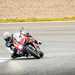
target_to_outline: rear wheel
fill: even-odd
[[[18,57],[18,55],[17,53],[16,55],[17,51],[15,48],[12,54],[11,53],[11,58],[13,58],[14,59]]]
[[[12,59],[14,59],[18,56],[17,55],[13,53],[11,56]]]

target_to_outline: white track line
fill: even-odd
[[[49,53],[45,54],[45,57],[49,57],[56,56],[68,56],[75,55],[75,52],[60,52],[58,53]]]
[[[6,58],[0,57],[0,63],[2,63],[6,62],[12,58]]]

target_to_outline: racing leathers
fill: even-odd
[[[23,54],[25,53],[23,52],[28,53],[28,51],[24,49],[24,47],[26,43],[30,43],[34,48],[36,48],[33,44],[34,41],[37,45],[38,44],[37,40],[34,39],[29,33],[25,33],[21,31],[19,32],[17,32],[13,34],[13,40],[14,50],[14,54]],[[27,55],[28,57],[28,54]]]

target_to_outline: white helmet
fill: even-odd
[[[8,32],[4,32],[6,33],[3,33],[3,38],[5,39],[11,36],[12,35]]]

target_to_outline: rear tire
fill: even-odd
[[[13,54],[11,56],[12,59],[15,59],[17,56]]]
[[[17,51],[15,48],[11,56],[11,58],[13,58],[14,59],[18,57],[17,53],[16,55]]]

